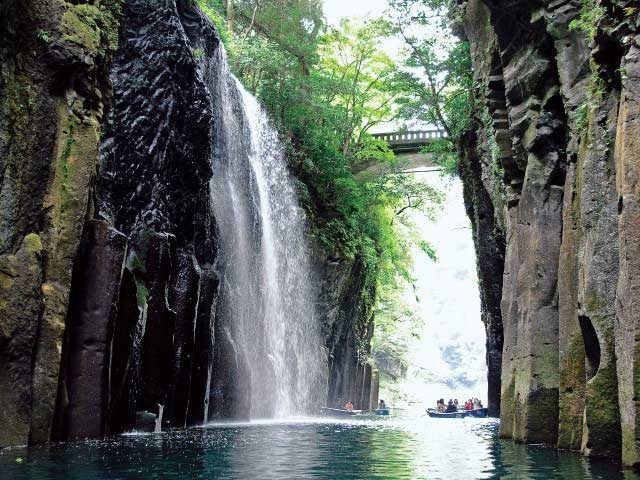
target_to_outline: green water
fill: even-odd
[[[336,422],[317,420],[299,420],[220,425],[156,434],[122,436],[102,441],[78,442],[31,449],[16,448],[0,451],[0,478],[13,480],[30,479],[185,479],[487,479],[491,478],[538,479],[640,479],[629,472],[623,473],[614,465],[607,463],[592,463],[578,455],[548,448],[517,445],[497,438],[498,423],[494,420],[472,419],[443,420],[419,417]]]

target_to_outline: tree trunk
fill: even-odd
[[[227,0],[226,5],[227,27],[230,32],[233,32],[234,15],[233,0]]]

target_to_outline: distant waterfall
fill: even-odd
[[[216,148],[212,155],[213,178],[209,187],[218,230],[218,271],[220,278],[220,295],[216,312],[232,340],[241,378],[234,382],[235,397],[249,402],[249,415],[252,419],[311,413],[324,399],[326,388],[326,357],[323,351],[315,309],[316,293],[312,280],[303,213],[300,207],[280,141],[266,114],[256,100],[228,70],[224,50],[220,48],[217,55],[208,61],[208,85],[219,111],[215,113],[214,133]]]

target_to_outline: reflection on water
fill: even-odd
[[[32,449],[17,448],[0,451],[0,478],[13,480],[30,479],[171,479],[310,479],[478,479],[509,478],[522,480],[535,479],[640,479],[630,472],[621,473],[616,466],[606,463],[591,463],[579,455],[542,447],[526,447],[497,439],[498,422],[494,420],[472,419],[443,420],[424,418],[395,418],[339,422],[310,419],[293,419],[289,421],[215,425],[202,428],[147,435],[127,435],[102,441],[79,442]]]

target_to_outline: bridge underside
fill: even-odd
[[[438,167],[438,165],[433,162],[433,153],[426,153],[407,151],[402,152],[397,152],[396,157],[404,170],[411,170],[423,167],[428,168]]]
[[[401,171],[409,171],[424,168],[429,169],[437,167],[439,166],[433,162],[433,154],[429,153],[422,153],[418,151],[405,151],[403,152],[397,152],[396,155],[399,165]],[[364,161],[356,167],[356,175],[359,179],[363,175],[378,175],[384,173],[389,167],[376,161]]]

